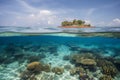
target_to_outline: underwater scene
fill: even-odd
[[[25,35],[4,36],[0,33],[0,80],[120,80],[120,33],[99,33],[83,34],[63,33],[52,33],[50,34],[40,34],[34,35],[36,34],[27,35],[29,34]]]

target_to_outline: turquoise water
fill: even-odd
[[[35,76],[31,78],[33,78],[37,80],[119,80],[120,78],[119,74],[120,68],[120,39],[119,37],[115,37],[95,36],[88,37],[84,36],[69,36],[69,33],[65,36],[60,36],[49,34],[44,35],[42,34],[43,35],[25,36],[1,36],[0,39],[0,80],[29,80],[33,74]],[[43,71],[40,71],[40,73],[31,72],[27,71],[32,74],[23,74],[28,76],[27,78],[24,76],[20,77],[22,73],[27,70],[27,65],[35,61],[39,62],[43,64],[48,64],[51,66],[51,71],[47,72]],[[77,73],[72,74],[70,73],[71,69],[75,69],[76,67],[80,67],[84,69],[83,76],[81,73],[83,73],[80,71],[75,72]],[[61,73],[63,74],[58,74],[53,71],[52,68],[53,68],[56,67],[64,68],[64,72]],[[88,63],[92,58],[96,64],[83,63],[81,61],[87,59],[89,59]],[[73,57],[76,53],[78,57],[79,56],[80,61],[77,61],[79,62],[73,60]],[[110,79],[104,79],[100,77],[107,76],[107,78],[112,78]],[[107,67],[108,71],[102,68],[105,67],[103,66]],[[104,61],[101,63],[104,65],[100,65],[100,61]],[[80,74],[82,75],[81,77]],[[48,78],[45,77],[47,76]]]

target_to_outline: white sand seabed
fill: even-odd
[[[1,71],[0,70],[0,75],[1,77],[2,75],[1,80],[20,80],[20,76],[19,78],[20,75],[19,70],[20,70],[26,67],[25,65],[27,64],[27,61],[26,61],[22,64],[19,66],[20,65],[16,63],[19,63],[16,61],[7,65],[9,66],[5,68]],[[17,64],[17,65],[16,66],[16,64]],[[20,67],[17,67],[18,66]]]
[[[71,50],[67,49],[69,48],[63,45],[62,45],[58,47],[57,52],[58,56],[56,56],[52,54],[46,53],[46,59],[45,57],[42,61],[46,63],[51,63],[52,68],[53,67],[57,66],[57,67],[61,66],[62,67],[65,65],[70,65],[72,64],[68,61],[63,60],[63,57],[66,55],[70,55],[71,52],[69,51]]]

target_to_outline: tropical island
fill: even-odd
[[[94,27],[90,25],[92,24],[87,24],[86,22],[82,20],[77,20],[75,19],[71,21],[64,21],[61,23],[61,27],[64,28],[89,28]]]

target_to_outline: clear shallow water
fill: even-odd
[[[107,75],[108,77],[112,76],[113,80],[119,80],[120,78],[119,74],[120,68],[120,38],[115,36],[116,37],[100,36],[95,36],[91,35],[90,37],[86,36],[82,36],[79,34],[73,34],[57,33],[53,33],[49,34],[42,34],[31,36],[33,35],[28,36],[28,34],[26,35],[21,35],[13,36],[15,35],[9,36],[1,36],[0,39],[0,80],[20,80],[20,78],[22,78],[21,80],[28,80],[20,76],[25,70],[26,72],[27,65],[35,61],[41,62],[43,64],[49,64],[52,70],[55,67],[65,68],[63,73],[59,75],[54,73],[54,71],[46,72],[44,71],[36,75],[33,71],[34,77],[38,80],[49,80],[50,77],[51,79],[52,80],[87,80],[89,77],[89,80],[100,80],[100,79],[103,75]],[[94,66],[95,70],[93,71],[92,71],[90,65],[86,64],[85,66],[81,61],[81,59],[90,59],[94,60],[96,63],[96,65],[92,65],[92,69]],[[73,75],[70,74],[70,70],[75,68],[77,67],[82,67],[85,71],[83,76],[78,76],[82,73],[79,71],[77,72]],[[80,57],[80,63],[78,64],[77,62],[73,61],[72,56],[76,54],[79,56],[82,56],[82,58]],[[108,72],[106,72],[100,64],[98,63],[103,60],[102,64],[104,63],[106,64],[104,66],[108,68]],[[114,68],[115,72],[110,68]],[[48,78],[46,78],[45,79],[46,75]],[[89,55],[93,55],[92,57]],[[106,66],[106,65],[108,65],[110,66]]]

